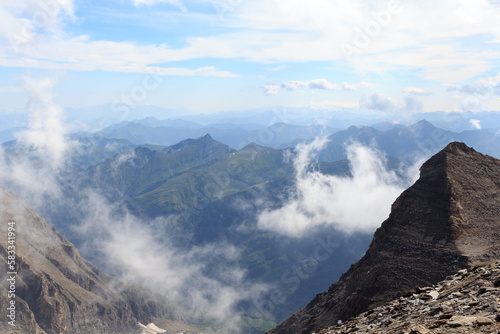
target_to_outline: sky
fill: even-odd
[[[500,1],[496,0],[385,1],[337,0],[110,0],[103,1],[56,0],[3,0],[0,5],[0,112],[25,110],[29,96],[20,83],[25,76],[36,78],[56,78],[57,82],[53,89],[55,102],[63,108],[81,108],[109,104],[152,105],[193,114],[283,106],[341,111],[363,111],[375,113],[391,113],[443,111],[479,111],[500,110]]]

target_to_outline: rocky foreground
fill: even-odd
[[[398,299],[352,318],[345,322],[317,332],[318,334],[369,333],[400,334],[469,333],[500,333],[500,261],[495,263],[474,268],[470,270],[464,269],[431,287],[417,288],[408,292]]]

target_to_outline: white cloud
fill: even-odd
[[[66,129],[62,121],[64,113],[62,108],[57,105],[53,102],[52,89],[57,80],[50,78],[36,79],[26,76],[23,81],[23,86],[30,94],[30,98],[28,107],[29,117],[29,129],[15,134],[18,142],[27,147],[32,148],[44,157],[43,161],[48,164],[53,168],[57,168],[63,164],[69,147],[69,142],[65,139]]]
[[[360,107],[369,110],[384,112],[386,113],[405,112],[423,112],[423,105],[417,98],[413,97],[404,97],[404,104],[399,105],[391,98],[377,93],[373,93],[370,97],[362,97],[360,101]]]
[[[278,85],[265,85],[263,86],[264,94],[267,95],[278,95],[281,87]]]
[[[126,42],[89,41],[86,36],[71,39],[45,38],[32,43],[22,44],[18,49],[18,58],[9,57],[9,48],[0,50],[0,66],[34,68],[58,70],[93,71],[98,70],[110,72],[136,73],[179,76],[203,76],[226,77],[236,77],[236,74],[226,71],[221,71],[212,66],[207,66],[194,69],[162,67],[151,65],[177,59],[166,46],[159,46],[139,47],[133,44]],[[38,53],[36,59],[29,59],[30,55]],[[120,56],[127,53],[127,58]]]
[[[427,96],[432,94],[431,92],[423,88],[413,87],[406,87],[403,91],[408,94],[419,96]]]
[[[313,79],[315,80],[303,81],[286,81],[281,84],[281,88],[291,91],[294,91],[302,89],[309,89],[332,90],[336,90],[340,89],[347,90],[354,90],[363,87],[372,87],[374,84],[367,82],[361,82],[357,84],[351,84],[347,82],[342,82],[340,85],[329,81],[326,79]]]
[[[416,177],[412,175],[409,181],[404,182],[396,176],[396,172],[387,170],[385,156],[379,151],[356,144],[352,144],[347,147],[347,153],[351,168],[352,177],[344,177],[325,175],[310,168],[311,163],[315,155],[326,145],[327,140],[318,138],[311,143],[297,146],[297,153],[294,159],[294,165],[296,177],[295,193],[290,200],[277,210],[266,210],[261,213],[258,219],[258,228],[291,236],[298,237],[319,226],[332,225],[339,230],[350,233],[358,231],[370,232],[377,228],[389,215],[391,205],[407,184],[413,181]]]
[[[245,5],[239,10],[234,12],[234,27],[256,30],[256,33],[249,36],[250,43],[245,53],[250,59],[259,60],[294,61],[345,59],[339,47],[344,43],[354,43],[356,35],[359,31],[366,35],[367,45],[361,48],[358,59],[352,65],[364,71],[375,72],[390,69],[410,68],[419,70],[418,75],[432,80],[447,81],[460,81],[486,71],[498,57],[498,52],[490,44],[487,49],[493,52],[485,52],[480,45],[460,45],[462,38],[484,35],[494,38],[500,36],[499,8],[492,6],[487,0],[482,0],[472,3],[466,0],[456,1],[448,0],[437,3],[427,0],[423,2],[419,1],[391,2],[375,4],[370,4],[363,1],[336,1],[315,0],[308,6],[304,6],[302,2],[277,0],[270,2],[254,1]],[[391,14],[387,22],[380,23],[380,13],[387,12],[391,3],[399,4],[400,9]],[[368,36],[365,30],[378,24],[381,28],[379,33]],[[429,6],[434,9],[430,12],[423,9]],[[233,39],[227,34],[224,38]]]
[[[491,78],[490,81],[485,81],[478,84],[468,84],[448,87],[447,91],[457,91],[464,94],[475,95],[500,95],[500,81],[496,82],[491,82]]]
[[[50,0],[46,1],[26,0],[18,1],[4,1],[0,3],[0,66],[11,67],[34,68],[58,70],[93,71],[98,70],[110,72],[141,73],[147,74],[153,72],[159,75],[194,76],[236,77],[236,74],[226,71],[221,71],[212,66],[206,66],[194,69],[165,67],[153,65],[172,61],[199,58],[190,49],[180,50],[174,50],[165,45],[148,45],[140,46],[130,42],[117,42],[102,40],[93,40],[87,35],[72,36],[64,32],[64,24],[74,19],[74,6],[72,0]],[[144,4],[152,5],[152,1],[143,1]],[[176,4],[176,0],[171,3]]]
[[[85,236],[86,244],[82,247],[97,250],[100,254],[101,263],[119,271],[126,281],[140,283],[147,282],[146,286],[163,298],[167,302],[191,313],[196,313],[219,321],[226,327],[238,327],[240,314],[233,307],[240,301],[245,300],[264,292],[267,288],[260,284],[252,284],[246,281],[245,271],[231,267],[227,264],[238,259],[241,253],[235,246],[227,243],[194,246],[189,249],[178,249],[168,237],[166,227],[175,225],[177,217],[163,217],[147,222],[132,215],[116,203],[112,204],[95,192],[89,191],[83,204],[88,208],[86,220],[75,230]],[[219,275],[210,277],[205,274],[208,263],[216,263],[220,266]],[[116,212],[125,212],[119,216]]]
[[[472,95],[473,96],[468,96],[462,99],[459,104],[457,108],[462,111],[468,112],[469,111],[476,112],[489,110],[490,109],[488,104],[482,99],[476,96]]]
[[[1,2],[0,7],[0,16],[2,19],[0,22],[0,36],[15,41],[18,39],[24,39],[34,37],[40,31],[52,32],[58,29],[64,24],[65,20],[74,18],[74,7],[73,0],[44,1],[30,0],[6,0]]]
[[[375,93],[368,98],[362,98],[360,105],[364,108],[369,110],[373,110],[387,112],[393,112],[397,110],[396,104],[389,98],[385,96],[381,95],[377,93]]]
[[[488,42],[500,39],[499,7],[486,0],[471,1],[466,0],[418,1],[368,3],[362,0],[350,1],[313,0],[307,4],[302,1],[262,0],[229,4],[231,10],[226,11],[224,20],[212,21],[225,31],[216,35],[193,36],[185,40],[186,47],[174,48],[163,45],[137,45],[126,42],[94,41],[84,36],[71,36],[57,30],[67,19],[74,16],[73,1],[66,0],[50,15],[41,32],[37,29],[24,29],[27,23],[33,23],[31,12],[40,7],[41,2],[34,0],[11,1],[3,1],[0,10],[0,34],[12,41],[16,39],[14,53],[25,59],[25,65],[11,59],[13,49],[4,44],[0,56],[0,64],[4,66],[20,66],[63,69],[141,72],[139,68],[165,62],[195,59],[244,59],[255,62],[320,61],[350,60],[350,65],[360,71],[373,72],[402,69],[414,69],[416,74],[426,79],[447,82],[459,82],[485,72],[492,68],[500,55],[497,44]],[[339,47],[344,43],[354,43],[360,33],[366,35],[366,43],[352,59],[346,59]],[[137,7],[165,3],[181,6],[181,0],[133,0]],[[192,19],[201,13],[185,12],[181,14],[186,19]],[[396,3],[401,8],[391,11],[391,3]],[[463,41],[474,37],[477,43],[471,44]],[[123,60],[122,54],[127,54],[127,61]],[[434,8],[430,12],[424,8]]]
[[[480,130],[481,130],[480,120],[476,119],[470,119],[469,121],[470,123],[475,129]]]
[[[57,177],[66,164],[69,151],[75,148],[75,143],[66,138],[66,128],[63,122],[64,110],[54,103],[51,91],[56,80],[51,78],[37,79],[27,76],[21,79],[22,87],[28,92],[29,98],[28,110],[29,120],[29,128],[15,134],[17,141],[17,151],[23,154],[13,154],[3,151],[0,146],[0,184],[9,185],[13,190],[30,204],[35,206],[47,200],[47,207],[51,207],[51,202],[59,201],[61,194]]]
[[[291,91],[302,89],[311,89],[334,90],[340,87],[337,85],[332,83],[325,79],[315,79],[308,81],[286,81],[281,84],[281,88]]]

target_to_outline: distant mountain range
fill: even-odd
[[[196,138],[209,132],[216,139],[236,149],[241,148],[252,141],[264,146],[276,147],[280,144],[287,144],[296,139],[303,139],[309,135],[308,128],[322,130],[323,133],[333,132],[329,130],[345,129],[351,126],[370,126],[382,131],[391,129],[400,125],[407,126],[426,119],[437,127],[457,133],[470,130],[487,129],[496,131],[500,129],[500,112],[491,111],[487,112],[434,112],[399,114],[368,113],[352,109],[332,111],[310,108],[273,107],[242,111],[231,111],[208,114],[191,115],[188,111],[168,109],[155,106],[147,106],[116,104],[109,104],[99,106],[80,108],[67,108],[66,113],[66,120],[71,131],[85,131],[93,133],[97,131],[116,132],[123,136],[128,135],[130,141],[137,144],[154,143],[164,145],[171,145],[188,138]],[[0,143],[14,139],[14,133],[20,129],[29,128],[29,114],[20,111],[12,112],[0,112]],[[123,129],[120,134],[119,128],[127,127],[127,123],[135,123],[150,127],[163,127],[174,132],[170,134],[153,133],[148,138],[154,141],[142,141],[148,136],[139,130]],[[268,128],[276,124],[287,124],[280,132]],[[181,136],[175,129],[182,129],[186,130],[185,136]],[[211,130],[203,133],[195,131],[203,128]],[[271,139],[269,130],[276,132]],[[288,129],[294,129],[299,131],[295,134]],[[240,129],[244,130],[242,134],[236,132]],[[296,136],[290,140],[289,135]]]
[[[194,123],[183,121],[154,121],[150,119],[137,122],[130,122],[116,125],[98,132],[95,135],[109,138],[124,139],[138,145],[143,144],[171,145],[188,138],[197,138],[208,133],[215,139],[235,149],[239,149],[253,142],[268,147],[286,147],[288,143],[298,140],[309,140],[319,135],[327,135],[336,131],[335,129],[329,127],[317,125],[304,126],[279,123],[266,127],[261,127],[250,124],[235,125],[231,124],[214,124],[210,126],[201,126]]]
[[[320,154],[318,158],[321,161],[334,161],[346,159],[345,144],[352,141],[360,143],[367,146],[373,146],[383,152],[388,156],[396,158],[401,161],[408,164],[412,164],[421,159],[429,157],[451,142],[456,141],[460,141],[474,147],[482,152],[496,157],[500,157],[500,135],[498,132],[489,130],[475,130],[465,131],[458,133],[445,130],[436,127],[426,120],[422,120],[410,126],[399,126],[384,130],[378,130],[372,127],[365,126],[360,128],[352,126],[346,130],[336,132],[328,137],[330,141],[327,146]]]

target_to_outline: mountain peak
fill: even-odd
[[[199,139],[204,140],[213,140],[213,139],[210,134],[207,133],[206,135],[199,138]]]
[[[452,142],[446,146],[443,150],[443,152],[447,153],[456,154],[468,154],[466,155],[476,154],[483,155],[476,151],[472,148],[466,145],[465,143],[461,142]]]
[[[409,126],[410,128],[415,129],[436,128],[435,127],[435,126],[427,120],[425,119],[423,119]]]
[[[187,139],[183,140],[176,144],[169,147],[177,150],[189,147],[196,147],[200,146],[200,145],[204,147],[213,146],[227,147],[228,149],[227,145],[221,143],[213,139],[210,134],[206,134],[206,135],[199,137],[195,139]]]
[[[324,328],[378,306],[387,301],[398,298],[403,293],[416,287],[433,285],[459,270],[500,258],[500,205],[500,160],[479,153],[462,143],[450,144],[422,165],[420,177],[415,184],[402,193],[394,203],[389,217],[375,233],[373,240],[364,257],[356,263],[327,291],[318,295],[306,306],[269,333],[308,333]]]

